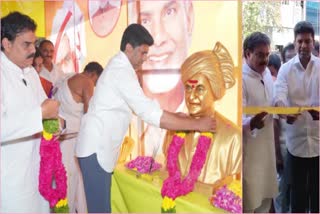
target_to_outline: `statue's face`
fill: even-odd
[[[201,74],[197,74],[185,82],[185,100],[189,113],[192,117],[199,117],[207,115],[208,117],[211,113],[211,112],[214,100],[214,96],[210,86],[209,82],[205,76]]]

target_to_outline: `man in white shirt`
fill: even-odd
[[[35,37],[36,24],[31,18],[18,12],[13,12],[1,19],[1,85],[1,131],[0,135],[1,139],[1,182],[0,213],[19,212],[30,213],[49,212],[49,204],[40,194],[38,190],[38,182],[40,159],[39,153],[40,139],[39,133],[42,131],[42,119],[57,118],[59,104],[56,100],[48,100],[42,87],[37,73],[31,65],[34,57],[36,36]]]
[[[66,168],[68,180],[68,188],[67,195],[69,208],[69,212],[76,213],[74,212],[83,213],[87,212],[86,203],[84,193],[83,183],[80,170],[78,165],[78,161],[74,154],[75,146],[77,139],[73,134],[78,132],[80,128],[80,122],[82,117],[87,111],[89,103],[94,91],[94,88],[99,77],[103,70],[102,66],[96,62],[89,62],[84,69],[84,72],[77,74],[72,74],[65,78],[61,83],[57,85],[57,90],[54,96],[61,104],[58,112],[66,119],[66,139],[62,140],[60,145],[62,154],[63,163]]]
[[[268,213],[271,206],[272,199],[277,193],[276,163],[275,156],[273,121],[273,117],[265,112],[262,112],[256,115],[243,115],[242,127],[243,131],[243,211],[247,213],[259,212]],[[243,52],[245,59],[242,71],[242,86],[243,106],[260,106],[264,107],[272,105],[273,91],[273,80],[270,71],[267,69],[268,59],[270,52],[270,40],[265,33],[255,32],[247,37],[243,44]]]
[[[314,110],[302,112],[300,115],[286,115],[287,122],[286,129],[286,142],[288,150],[288,163],[290,167],[289,180],[291,183],[291,212],[296,213],[310,212],[319,213],[319,112]],[[312,24],[303,20],[295,25],[294,32],[294,42],[295,48],[298,54],[288,62],[281,66],[275,85],[275,93],[274,102],[276,106],[303,106],[301,107],[319,106],[319,83],[320,59],[311,54],[314,47],[314,30]]]
[[[197,119],[193,119],[187,116],[162,110],[157,102],[150,99],[145,96],[139,83],[136,72],[141,67],[142,63],[146,60],[149,48],[154,42],[152,37],[148,31],[140,24],[131,24],[126,29],[123,34],[121,43],[120,52],[112,58],[98,80],[95,92],[90,102],[88,112],[82,118],[78,140],[76,147],[76,155],[78,158],[83,177],[88,208],[88,212],[111,212],[110,196],[111,184],[111,176],[117,161],[121,144],[129,125],[133,112],[138,116],[148,123],[159,127],[174,130],[186,130],[215,131],[215,120],[209,117],[205,117]]]
[[[54,47],[53,43],[49,40],[43,40],[39,45],[39,50],[41,55],[43,59],[43,65],[39,75],[45,79],[51,82],[54,86],[61,80],[65,77],[65,75],[61,69],[61,68],[56,65],[53,63],[54,51]]]

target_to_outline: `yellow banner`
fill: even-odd
[[[255,106],[251,106],[249,107],[243,107],[243,114],[249,114],[254,115],[262,112],[266,112],[270,114],[299,114],[304,111],[313,110],[320,111],[320,107],[269,107]]]
[[[15,0],[17,1],[11,0],[2,0],[0,1],[1,7],[1,17],[3,17],[11,12],[17,11],[27,15],[31,17],[35,21],[37,25],[36,36],[39,37],[45,37],[45,24],[44,1],[42,0]]]

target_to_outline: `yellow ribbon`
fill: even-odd
[[[249,114],[254,115],[262,112],[266,112],[270,114],[299,114],[304,111],[313,110],[320,111],[320,107],[269,107],[255,106],[251,106],[249,107],[243,107],[243,114]]]

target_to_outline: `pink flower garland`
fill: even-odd
[[[138,172],[142,173],[146,173],[153,172],[161,168],[161,164],[157,163],[152,157],[148,156],[138,156],[137,158],[127,163],[126,166],[127,168],[132,169],[136,168]],[[150,171],[150,166],[152,166],[152,168]]]
[[[196,149],[196,151],[193,157],[190,168],[188,173],[184,179],[181,178],[181,174],[180,170],[178,166],[178,156],[182,146],[185,141],[185,139],[176,135],[175,134],[168,149],[167,166],[169,177],[164,181],[161,192],[163,198],[166,196],[170,198],[174,199],[180,196],[185,195],[192,191],[197,180],[200,174],[204,164],[206,160],[206,156],[210,146],[211,142],[211,138],[204,135],[200,135]]]
[[[66,198],[67,190],[67,180],[66,171],[62,162],[62,155],[60,149],[59,141],[52,138],[50,140],[46,140],[43,136],[41,139],[40,151],[41,159],[40,165],[39,184],[39,191],[44,198],[49,201],[51,209],[57,204],[60,199]],[[52,188],[53,180],[55,180],[56,188]]]
[[[215,195],[213,196],[209,199],[214,206],[217,207],[221,208],[232,213],[241,213],[242,211],[242,199],[229,189],[228,189],[226,185],[216,191]]]

